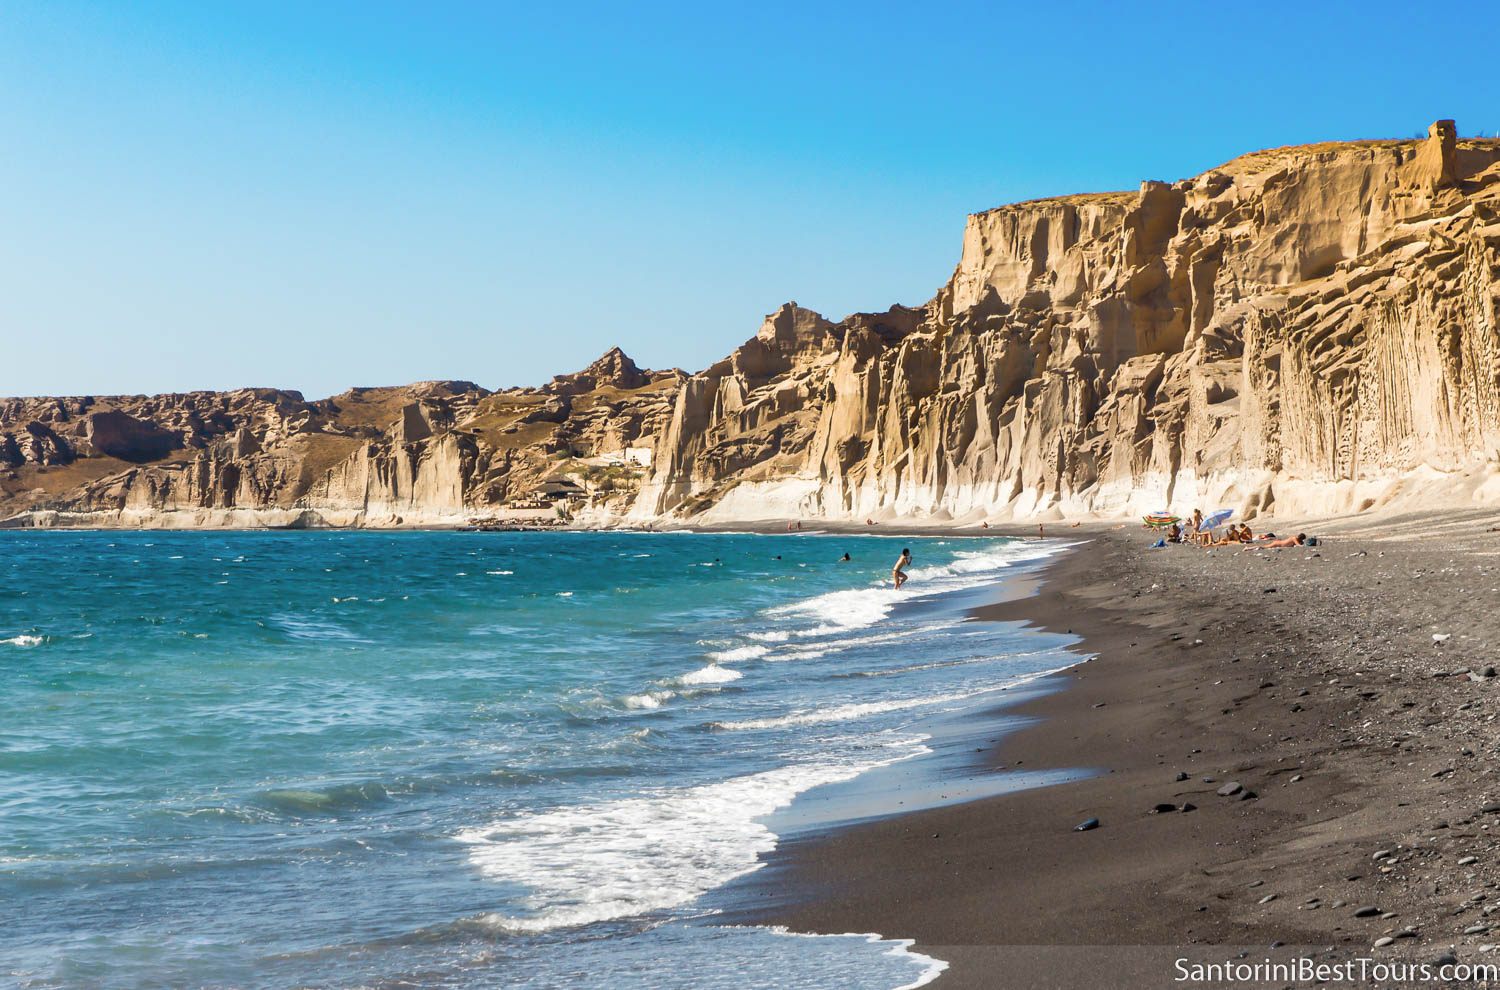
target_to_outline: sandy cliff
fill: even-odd
[[[1033,201],[972,215],[954,275],[926,307],[854,316],[835,325],[790,304],[769,319],[754,341],[684,384],[634,517],[686,512],[716,519],[801,516],[1018,518],[1131,514],[1170,505],[1323,511],[1362,508],[1405,496],[1484,497],[1497,444],[1496,248],[1500,240],[1500,140],[1457,141],[1452,121],[1441,121],[1425,139],[1302,146],[1250,154],[1187,181],[1142,183],[1138,191]]]
[[[0,400],[0,517],[13,525],[437,525],[481,518],[563,473],[591,489],[576,511],[580,522],[834,518],[1014,519],[1125,515],[1163,507],[1227,506],[1244,512],[1357,510],[1404,499],[1487,499],[1500,494],[1500,344],[1495,319],[1500,239],[1500,140],[1458,140],[1452,121],[1438,121],[1425,139],[1334,143],[1255,152],[1182,182],[1143,182],[1137,191],[1034,200],[969,216],[955,273],[925,306],[852,316],[838,323],[788,303],[726,359],[698,374],[644,372],[619,351],[540,388],[493,393],[465,381],[358,390],[315,403],[285,391]],[[651,448],[650,468],[604,474],[587,460],[631,448]]]
[[[163,527],[244,526],[447,526],[504,516],[507,503],[526,496],[550,477],[579,465],[579,457],[648,443],[668,415],[679,374],[643,372],[616,350],[576,376],[561,376],[544,388],[491,392],[469,382],[426,382],[398,388],[360,388],[314,403],[293,392],[248,389],[225,393],[0,400],[0,526],[108,525]],[[601,506],[631,496],[633,486],[611,486],[597,495]]]

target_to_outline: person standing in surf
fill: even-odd
[[[904,568],[910,565],[911,561],[910,549],[903,549],[901,555],[893,569],[893,578],[895,589],[899,590],[908,579],[908,575],[905,573]]]

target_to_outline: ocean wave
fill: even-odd
[[[850,703],[825,708],[795,711],[779,717],[710,722],[709,728],[733,731],[762,730],[809,724],[852,720],[886,712],[905,710],[963,702],[983,695],[1000,692],[1065,669],[1074,664],[1070,663],[1055,668],[1021,675],[1005,681],[973,690],[886,701]]]
[[[367,643],[369,640],[333,622],[304,616],[299,616],[282,613],[269,617],[274,626],[293,639],[312,641],[339,641]]]
[[[713,663],[703,668],[681,676],[677,680],[678,684],[687,685],[714,684],[728,683],[740,679],[743,675],[740,671],[725,668]]]
[[[957,623],[949,622],[940,622],[889,632],[855,636],[840,640],[832,640],[806,645],[793,645],[783,652],[766,658],[768,662],[782,662],[815,659],[855,648],[889,644],[921,637],[927,634],[951,629]]]
[[[1012,655],[1008,655],[977,657],[940,661],[873,671],[857,671],[835,676],[846,677],[872,677],[892,675],[981,663],[1013,659]]]
[[[758,819],[791,802],[796,795],[815,786],[853,778],[866,770],[924,753],[920,737],[907,737],[877,751],[827,763],[795,765],[703,785],[663,789],[636,797],[520,815],[456,834],[455,839],[469,847],[470,861],[482,875],[527,888],[517,912],[485,914],[474,920],[508,931],[535,932],[571,927],[676,908],[693,901],[707,891],[762,866],[761,855],[775,848],[776,836]]]
[[[40,635],[28,634],[20,634],[13,637],[5,639],[0,639],[0,644],[4,644],[13,645],[22,648],[30,648],[38,646],[45,642],[46,637]]]
[[[376,781],[368,781],[358,784],[336,785],[321,789],[279,788],[262,791],[256,797],[257,803],[285,817],[300,817],[308,815],[331,816],[389,800],[391,795],[384,785]]]
[[[714,662],[733,662],[757,658],[765,655],[771,651],[769,647],[757,645],[748,645],[721,651],[713,651],[706,654]]]
[[[799,725],[851,720],[882,713],[943,704],[966,700],[980,694],[1002,689],[994,687],[971,692],[954,693],[888,701],[851,703],[826,708],[800,711],[777,717],[715,722],[709,724],[713,728],[735,731],[771,729]]]
[[[916,980],[895,988],[895,990],[917,990],[934,980],[948,968],[949,962],[910,950],[916,944],[914,939],[890,939],[878,933],[841,933],[817,934],[791,931],[783,926],[770,926],[765,929],[779,936],[814,939],[837,938],[863,938],[867,943],[891,945],[885,955],[902,957],[923,968]]]
[[[622,702],[627,708],[636,709],[645,709],[650,710],[659,708],[663,702],[677,696],[677,692],[670,690],[657,690],[641,694],[630,695],[623,698]]]
[[[793,630],[793,635],[804,636],[822,635],[875,624],[884,618],[898,599],[899,593],[889,589],[869,587],[830,592],[801,601],[768,609],[765,614],[773,618],[808,619],[818,620],[820,624],[810,629]]]
[[[767,609],[762,614],[775,620],[792,622],[811,620],[817,624],[805,628],[789,630],[791,635],[808,638],[834,635],[876,624],[883,620],[898,603],[931,594],[955,591],[980,585],[992,579],[993,572],[1023,561],[1043,558],[1058,551],[1055,547],[1040,548],[1028,545],[1005,544],[983,551],[960,551],[946,564],[912,568],[907,572],[911,580],[899,592],[884,581],[861,588],[829,592],[805,600]]]

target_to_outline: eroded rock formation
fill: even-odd
[[[1143,183],[1137,192],[1051,198],[970,216],[954,276],[924,308],[854,316],[835,326],[791,304],[770,319],[755,340],[684,385],[634,517],[705,513],[707,518],[937,516],[1012,518],[1131,514],[1168,505],[1327,511],[1359,509],[1421,490],[1466,497],[1482,484],[1500,447],[1500,365],[1494,316],[1500,224],[1500,140],[1457,140],[1452,121],[1439,121],[1425,140],[1316,145],[1254,153],[1186,181]]]
[[[1228,506],[1246,513],[1356,510],[1400,500],[1500,496],[1500,341],[1494,321],[1500,253],[1500,140],[1459,139],[1452,121],[1438,121],[1425,139],[1323,144],[1254,152],[1186,181],[1142,183],[1138,191],[1063,197],[1006,206],[969,217],[955,273],[927,305],[832,320],[788,303],[726,359],[698,374],[644,372],[616,348],[586,369],[536,388],[493,393],[465,381],[355,390],[317,403],[274,389],[164,396],[0,399],[0,518],[35,523],[366,525],[458,523],[513,500],[584,458],[650,447],[652,464],[644,476],[600,486],[580,520],[863,518],[1005,519],[1127,515],[1161,507]]]
[[[52,525],[237,526],[462,525],[526,494],[549,475],[582,457],[635,445],[667,419],[678,373],[643,373],[622,355],[603,359],[629,387],[615,387],[591,367],[597,385],[582,383],[563,399],[537,389],[494,393],[469,382],[428,382],[397,388],[360,388],[312,403],[293,392],[262,390],[158,396],[75,397],[0,401],[0,517],[13,526]],[[634,488],[612,489],[600,504],[630,496]]]

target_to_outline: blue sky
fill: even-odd
[[[350,387],[456,377],[499,388],[577,369],[616,343],[646,366],[698,369],[730,352],[780,303],[794,299],[831,317],[927,301],[953,270],[966,213],[1036,196],[1121,188],[1194,174],[1248,150],[1318,140],[1410,136],[1438,117],[1456,117],[1462,135],[1500,130],[1500,99],[1491,50],[1500,15],[1480,5],[1456,21],[1405,3],[1267,5],[884,3],[793,4],[179,3],[6,0],[0,21],[0,395],[144,392],[279,385],[318,398]]]

